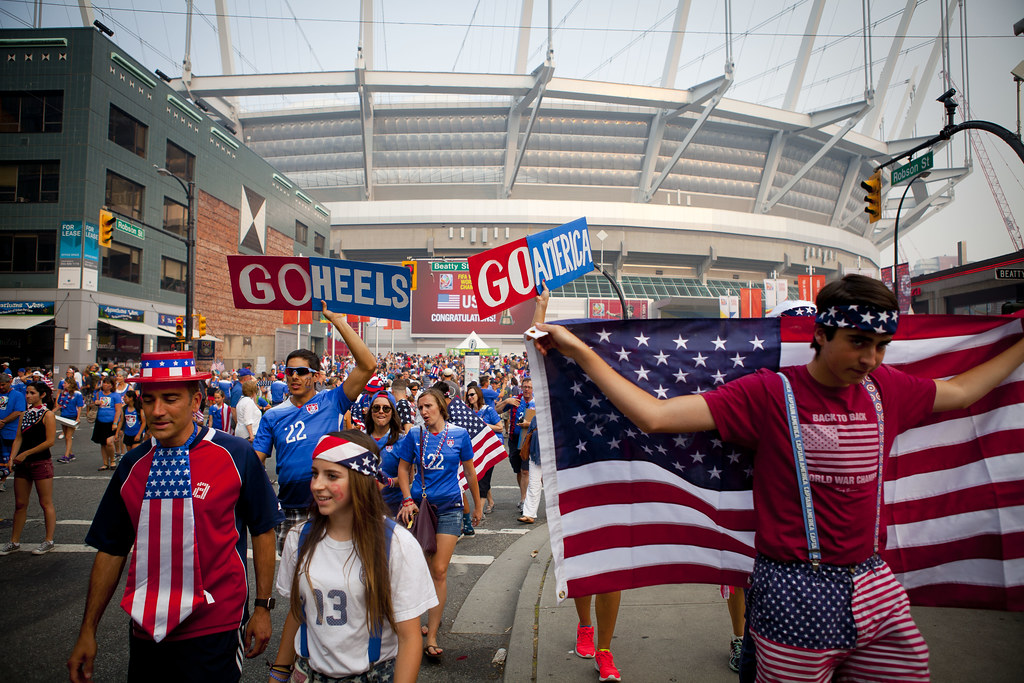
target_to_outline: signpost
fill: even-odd
[[[894,185],[910,180],[923,172],[931,170],[934,165],[933,156],[933,152],[929,152],[913,160],[909,163],[892,170],[891,175],[891,184]]]

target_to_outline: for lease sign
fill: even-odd
[[[404,267],[337,259],[294,257],[251,256],[227,256],[235,308],[243,309],[286,310],[321,310],[321,300],[326,301],[328,310],[403,321],[410,321],[410,273]]]
[[[552,290],[588,273],[594,269],[586,218],[580,218],[566,224],[469,257],[468,261],[480,316],[489,316],[532,298],[541,291],[541,283],[545,283]]]

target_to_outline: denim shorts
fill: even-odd
[[[453,509],[438,514],[437,534],[446,534],[456,536],[460,536],[463,526],[462,509]]]

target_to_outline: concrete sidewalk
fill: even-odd
[[[717,586],[695,584],[650,587],[623,592],[612,649],[624,681],[691,681],[733,683],[738,679],[727,667],[731,629],[726,605]],[[598,679],[593,662],[573,655],[577,617],[572,599],[558,604],[554,590],[554,572],[546,523],[525,536],[505,552],[519,556],[536,549],[539,553],[529,561],[515,611],[503,680],[512,683],[531,681],[592,682]],[[914,617],[930,646],[932,681],[1021,682],[1024,677],[1024,614],[963,609],[913,608]],[[524,557],[515,558],[522,567]]]

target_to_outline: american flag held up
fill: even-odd
[[[451,422],[466,429],[470,433],[474,455],[473,461],[477,476],[481,476],[488,470],[507,456],[504,446],[495,432],[460,399],[457,397],[452,399],[448,407]],[[468,484],[460,464],[459,471],[460,485],[463,491],[468,490]]]
[[[744,585],[753,563],[754,521],[750,488],[754,471],[752,454],[722,441],[716,433],[644,435],[607,400],[572,360],[552,351],[544,358],[528,343],[536,394],[543,475],[559,599],[657,584],[702,583]],[[889,543],[883,554],[915,604],[1024,610],[1024,370],[1020,369],[968,410],[936,414],[925,424],[901,434],[886,463],[884,520]],[[813,323],[809,318],[737,320],[646,320],[575,323],[568,327],[621,374],[659,398],[703,392],[756,369],[806,364],[814,354],[809,345]],[[951,377],[997,354],[1021,335],[1021,319],[1003,317],[906,315],[885,359],[888,364],[924,378]]]

